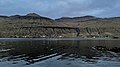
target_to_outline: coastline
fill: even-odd
[[[120,40],[120,39],[107,38],[84,38],[76,37],[74,38],[0,38],[0,41],[26,41],[29,40],[27,41],[32,40]]]

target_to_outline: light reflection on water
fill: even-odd
[[[90,67],[96,66],[103,67],[103,66],[107,67],[108,66],[110,67],[111,62],[112,64],[111,67],[112,67],[112,65],[117,66],[115,67],[120,67],[120,41],[118,40],[42,40],[32,39],[30,40],[23,40],[9,41],[1,41],[0,46],[0,66],[8,67],[12,66],[13,67],[19,67],[24,66],[33,67],[31,66],[38,67],[57,67],[55,66],[62,67],[81,67],[79,66],[87,67],[92,66]]]

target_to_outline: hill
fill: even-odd
[[[21,16],[22,15],[5,16],[0,16],[0,37],[18,37],[31,37],[29,38],[38,37],[119,37],[120,35],[120,17],[103,18],[99,18],[94,16],[90,16],[74,17],[64,17],[56,19],[55,20],[50,18],[41,16],[35,13],[31,13]]]
[[[35,13],[29,13],[29,14],[22,16],[18,15],[10,16],[0,16],[0,37],[11,37],[9,38],[14,37],[33,37],[31,38],[36,37],[56,37],[64,35],[62,34],[71,33],[76,33],[76,30],[73,28],[65,28],[63,24],[62,23],[58,23],[54,20],[53,19],[41,16]]]
[[[56,21],[58,21],[60,23],[65,24],[63,25],[68,26],[79,27],[80,29],[80,35],[86,37],[86,36],[90,36],[91,38],[91,36],[106,37],[115,37],[113,36],[117,37],[115,36],[120,36],[120,17],[116,17],[106,18],[99,18],[92,16],[85,16],[81,17],[77,17],[69,18],[64,18],[56,19]]]

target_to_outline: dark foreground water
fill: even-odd
[[[45,39],[0,39],[0,67],[120,67],[120,40],[102,39],[66,39],[47,39],[43,38]]]

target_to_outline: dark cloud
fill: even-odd
[[[88,15],[92,15],[100,17],[107,17],[116,16],[120,16],[120,4],[119,6],[120,0],[0,0],[0,14],[5,15],[21,14],[25,14],[31,12],[35,12],[40,14],[41,15],[50,17],[55,18],[65,16],[79,16]]]

